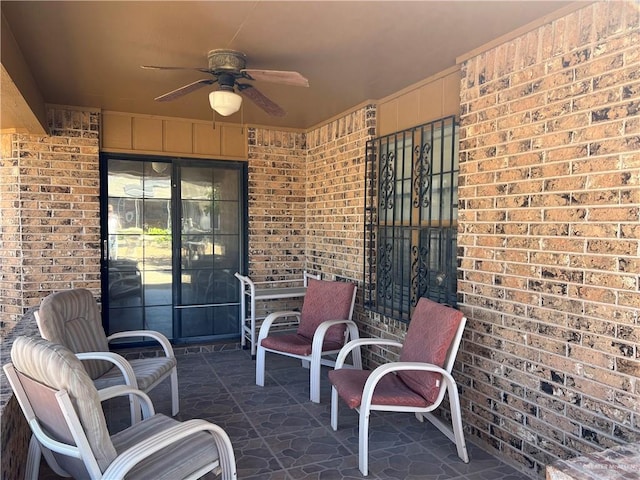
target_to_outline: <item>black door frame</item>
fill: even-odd
[[[242,227],[241,235],[241,273],[248,271],[249,258],[248,229],[248,202],[248,162],[240,161],[169,156],[129,154],[121,154],[101,151],[99,161],[100,195],[99,202],[100,224],[100,261],[102,320],[105,331],[109,332],[108,262],[108,251],[107,247],[108,237],[108,171],[107,166],[109,160],[120,160],[169,163],[172,167],[171,173],[172,207],[172,239],[179,231],[179,218],[180,207],[179,202],[180,187],[176,181],[178,169],[182,166],[196,166],[233,165],[240,170],[241,178],[241,223]],[[179,294],[179,283],[175,280],[181,276],[180,253],[180,243],[173,241],[172,246],[172,264],[173,268],[172,295],[174,307]],[[207,338],[197,337],[193,339],[172,338],[171,343],[176,344],[202,343]],[[173,309],[173,328],[175,334],[175,307]],[[238,339],[240,335],[240,322],[238,318]],[[126,344],[133,347],[138,344]]]

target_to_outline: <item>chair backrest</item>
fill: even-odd
[[[330,320],[351,320],[354,308],[356,287],[353,283],[321,280],[309,278],[306,292],[303,303],[300,322],[297,333],[311,340],[320,323]],[[344,337],[346,326],[342,324],[331,327],[325,335],[325,341],[336,342],[340,343],[344,341]]]
[[[443,305],[423,297],[420,298],[412,316],[400,356],[400,362],[418,362],[434,364],[451,373],[466,321],[462,312],[449,306]],[[413,390],[431,403],[436,402],[441,389],[441,374],[433,372],[415,371],[399,371],[398,376]]]
[[[96,462],[102,472],[113,462],[117,454],[110,438],[98,393],[82,364],[70,350],[61,345],[39,338],[22,337],[15,338],[11,352],[12,366],[27,398],[19,399],[21,404],[26,400],[44,431],[53,438],[64,443],[80,446],[86,441],[91,451],[93,459],[85,457],[85,461]],[[85,478],[89,475],[83,461],[54,453],[56,460],[61,467],[76,478]],[[76,422],[72,428],[68,412],[63,411],[58,398],[62,390],[66,391],[76,414],[71,416]],[[78,434],[81,441],[79,445],[76,441]],[[16,391],[17,397],[21,393]]]
[[[109,351],[108,342],[101,321],[101,317],[95,300],[91,292],[86,289],[79,288],[53,293],[43,299],[37,313],[39,332],[44,339],[63,345],[75,353]],[[100,360],[90,360],[83,363],[91,379],[96,379],[108,371],[113,365],[108,362]]]

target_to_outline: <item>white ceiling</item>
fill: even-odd
[[[228,121],[287,127],[308,128],[365,101],[382,98],[454,65],[456,58],[498,37],[570,3],[557,1],[229,1],[86,1],[3,1],[0,6],[45,102],[126,112],[209,120],[212,116],[207,97],[213,87],[206,87],[171,102],[155,102],[153,98],[208,75],[190,70],[161,71],[140,69],[142,64],[197,67],[207,67],[207,51],[223,47],[239,50],[247,55],[249,68],[298,71],[310,80],[310,88],[304,88],[261,82],[252,84],[289,113],[284,118],[271,118],[246,99],[241,113],[228,117]]]

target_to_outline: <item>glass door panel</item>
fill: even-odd
[[[107,285],[108,323],[109,333],[125,330],[142,329],[154,329],[172,338],[172,287],[171,182],[171,164],[112,159],[107,163],[108,219],[107,267],[109,280]]]
[[[241,240],[239,228],[241,212],[239,199],[242,189],[241,171],[205,166],[180,166],[180,206],[181,210],[180,255],[181,277],[179,311],[180,336],[194,337],[203,336],[232,336],[238,333],[238,283],[233,274],[241,269]]]

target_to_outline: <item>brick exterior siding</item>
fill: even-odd
[[[370,105],[331,122],[308,133],[308,146],[306,164],[306,198],[307,202],[306,237],[306,262],[310,269],[322,272],[324,277],[333,279],[337,277],[350,280],[358,284],[362,277],[364,256],[363,242],[364,234],[364,203],[365,155],[366,141],[375,137],[376,115],[375,107]]]
[[[285,280],[299,278],[304,269],[325,279],[347,279],[358,283],[362,275],[363,250],[362,246],[364,191],[364,154],[366,142],[375,134],[375,106],[368,106],[342,116],[306,133],[282,131],[259,128],[249,128],[249,274],[254,281]],[[257,314],[262,316],[277,310],[300,308],[301,299],[270,301],[256,305]],[[362,312],[358,310],[355,316],[361,316]]]
[[[305,221],[304,156],[306,148],[306,135],[300,132],[271,130],[264,128],[248,128],[248,202],[249,270],[247,274],[256,282],[300,279],[305,266],[305,242],[304,229]],[[299,309],[301,305],[301,299],[284,299],[256,303],[256,315],[260,317],[272,312]]]
[[[304,269],[305,226],[305,189],[304,182],[306,138],[304,133],[272,130],[257,128],[249,128],[248,161],[249,249],[249,274],[254,281],[282,280],[300,276],[300,272]]]
[[[470,318],[458,364],[457,378],[463,385],[462,397],[466,429],[506,456],[541,475],[549,462],[640,439],[640,31],[637,6],[626,2],[597,2],[465,61],[462,65],[459,202],[459,306]]]
[[[2,134],[2,159],[0,165],[0,211],[2,274],[0,281],[0,319],[3,333],[13,327],[29,307],[38,305],[41,298],[54,291],[75,287],[90,288],[99,297],[100,289],[99,175],[98,171],[100,114],[96,112],[58,109],[49,109],[48,116],[50,135]]]

